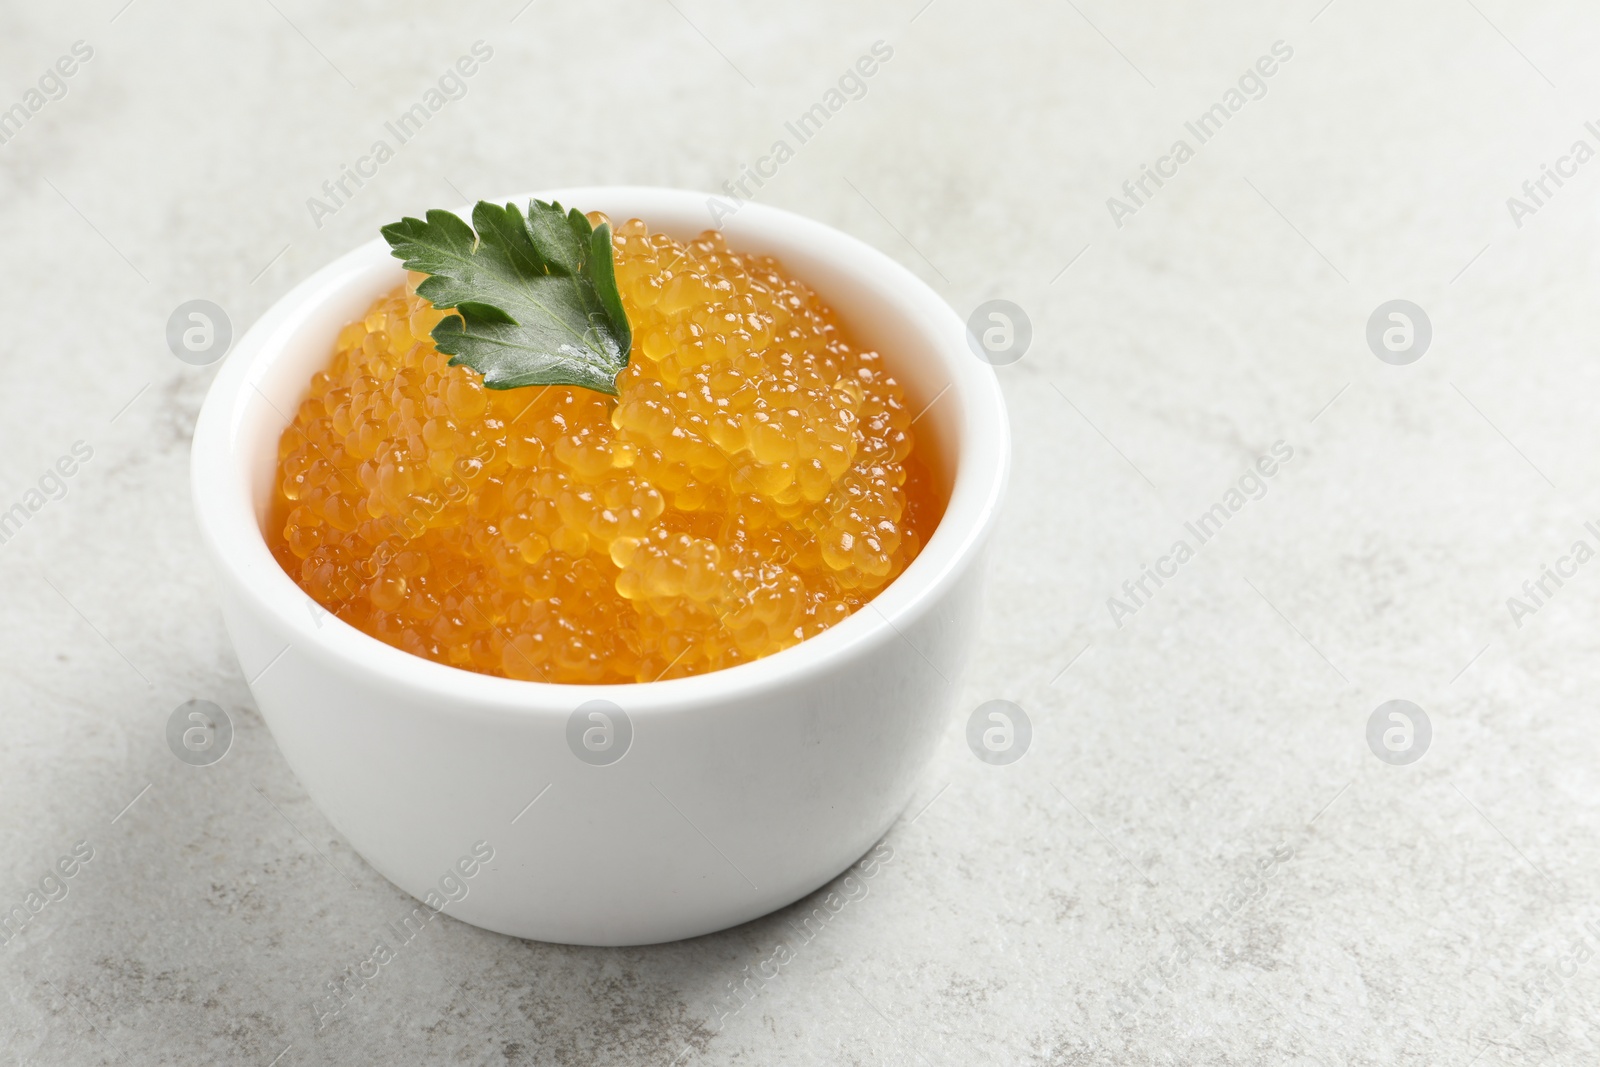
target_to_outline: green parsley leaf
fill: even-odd
[[[630,360],[631,332],[616,283],[609,224],[593,229],[583,213],[534,199],[525,217],[516,204],[496,205],[480,200],[472,212],[472,227],[450,211],[429,210],[425,220],[409,217],[381,228],[394,256],[408,269],[429,274],[416,291],[438,308],[456,310],[431,331],[438,350],[482,374],[487,388],[506,389],[532,385],[571,385],[617,396],[616,378]]]

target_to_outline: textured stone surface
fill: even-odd
[[[1581,1064],[1600,1057],[1596,597],[1600,565],[1584,568],[1518,627],[1505,603],[1600,518],[1595,193],[1600,163],[1589,163],[1517,227],[1505,201],[1583,137],[1600,93],[1596,15],[1573,5],[1240,2],[1133,10],[1106,3],[786,4],[764,12],[694,0],[629,3],[600,11],[508,0],[439,15],[434,4],[94,2],[12,8],[0,43],[0,108],[11,104],[79,38],[95,55],[0,151],[1,312],[0,508],[11,506],[78,440],[94,455],[0,550],[0,888],[10,904],[81,840],[95,856],[0,954],[0,1053],[6,1063],[478,1063]],[[1017,456],[982,647],[961,706],[1010,698],[1033,719],[1032,750],[1007,768],[975,760],[956,721],[914,807],[887,838],[894,859],[743,1009],[718,1022],[727,984],[769,955],[794,912],[689,943],[629,951],[519,943],[445,919],[428,926],[322,1031],[311,1004],[410,905],[335,835],[286,769],[257,714],[212,605],[187,499],[187,439],[212,371],[178,363],[162,342],[167,314],[184,299],[215,299],[241,329],[298,279],[402,212],[537,186],[633,182],[713,188],[755,160],[879,38],[895,55],[758,194],[828,222],[897,255],[965,313],[992,296],[1017,301],[1033,318],[1034,346],[1001,374],[1014,418]],[[347,205],[316,227],[305,204],[479,38],[495,56]],[[1120,628],[1106,606],[1281,439],[1294,457]],[[193,697],[222,704],[238,732],[225,760],[199,769],[174,760],[162,733],[171,710]],[[1368,315],[1391,298],[1415,300],[1432,318],[1433,346],[1409,367],[1380,363],[1363,339]],[[1399,696],[1427,709],[1434,741],[1411,767],[1380,762],[1364,740],[1372,709]],[[1294,56],[1203,146],[1184,130],[1280,39]],[[1182,136],[1196,154],[1119,228],[1105,201]]]

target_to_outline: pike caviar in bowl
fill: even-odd
[[[613,252],[622,308],[633,327],[632,359],[616,379],[617,397],[571,384],[487,389],[482,374],[440,352],[428,335],[445,315],[416,293],[415,279],[380,297],[342,331],[279,444],[279,477],[267,533],[274,555],[311,598],[358,629],[413,654],[470,670],[545,683],[648,682],[724,668],[787,648],[852,614],[901,573],[930,534],[944,505],[911,426],[915,415],[883,355],[854,345],[830,308],[772,257],[741,255],[713,230],[682,243],[634,218],[614,231]]]
[[[598,317],[626,315],[620,362],[591,388],[561,383],[485,388],[508,371],[470,348],[480,329],[465,302],[466,338],[437,340],[447,304],[403,268],[382,238],[355,250],[288,293],[244,335],[217,375],[195,431],[194,501],[230,635],[264,720],[311,798],[375,869],[428,906],[501,933],[576,944],[640,944],[692,936],[744,922],[817,890],[873,846],[905,807],[950,718],[976,630],[985,554],[1006,481],[1009,429],[993,370],[970,354],[960,317],[908,270],[843,233],[779,210],[745,203],[711,236],[705,195],[662,189],[590,188],[539,195],[614,220],[609,263],[621,302]]]

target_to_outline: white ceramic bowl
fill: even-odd
[[[274,481],[277,441],[341,328],[404,277],[381,237],[347,254],[289,292],[243,336],[215,378],[193,436],[192,479],[199,528],[214,562],[223,617],[254,697],[287,762],[326,816],[372,866],[410,895],[448,904],[448,914],[494,931],[544,941],[599,945],[645,944],[694,936],[738,924],[788,904],[830,880],[872,846],[905,807],[950,718],[976,630],[986,547],[1007,480],[1009,437],[1004,403],[991,368],[968,350],[963,323],[948,305],[904,267],[850,236],[788,212],[747,203],[722,228],[736,250],[774,254],[836,310],[861,344],[882,350],[920,410],[921,449],[936,445],[949,492],[947,512],[918,559],[868,606],[819,636],[758,661],[705,675],[645,684],[574,686],[510,680],[455,669],[401,652],[315,608],[269,553],[262,531]],[[688,238],[711,224],[705,194],[654,188],[596,187],[534,194]],[[632,723],[632,744],[617,762],[592,766],[568,747],[569,718],[595,698],[614,702]],[[471,859],[474,847],[495,857],[481,868]]]

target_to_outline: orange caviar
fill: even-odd
[[[512,678],[569,683],[637,682],[711,671],[779,651],[849,616],[905,568],[935,526],[944,506],[921,453],[915,453],[907,397],[878,354],[852,346],[829,308],[771,258],[733,253],[715,231],[683,245],[633,219],[613,234],[616,275],[634,338],[629,365],[618,378],[619,398],[567,385],[486,390],[478,373],[439,354],[428,334],[443,314],[414,294],[417,275],[341,331],[330,366],[316,375],[279,447],[279,482],[267,538],[278,560],[316,602],[366,633],[414,654],[458,667]]]

